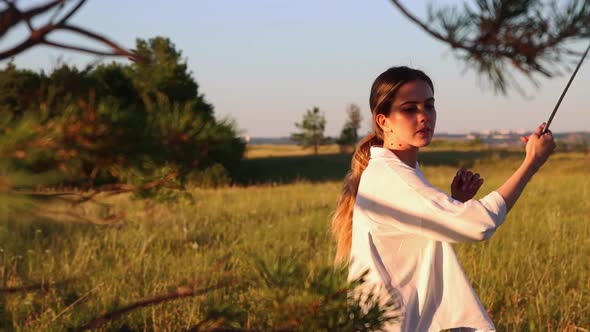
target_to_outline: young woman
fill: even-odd
[[[378,295],[380,304],[393,303],[398,309],[388,312],[401,318],[383,328],[387,331],[439,331],[445,329],[460,331],[495,331],[495,327],[473,290],[457,259],[451,244],[459,242],[473,242],[488,239],[502,223],[532,177],[544,163],[555,147],[551,131],[541,135],[544,123],[531,136],[520,138],[526,145],[526,155],[520,167],[500,187],[478,200],[472,199],[484,181],[479,175],[460,169],[451,183],[451,196],[431,185],[425,178],[417,162],[419,149],[431,143],[436,123],[434,88],[431,79],[421,71],[405,67],[393,67],[378,76],[371,88],[370,101],[374,131],[360,142],[356,149],[332,223],[333,231],[338,241],[336,261],[349,264],[349,280],[355,279],[367,270],[366,282],[354,291],[365,297],[370,291]]]

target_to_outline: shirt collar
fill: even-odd
[[[381,158],[393,159],[405,166],[409,167],[394,154],[391,150],[384,148],[381,146],[371,146],[370,149],[370,159]],[[418,161],[417,163],[416,161],[415,169],[419,169]]]

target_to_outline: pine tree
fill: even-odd
[[[355,104],[350,104],[347,109],[347,113],[348,119],[344,125],[337,142],[340,147],[341,151],[345,151],[347,147],[353,147],[358,141],[358,131],[360,127],[362,119],[361,110],[359,106]]]
[[[304,116],[301,123],[296,123],[295,125],[301,132],[291,134],[291,140],[304,147],[304,148],[313,147],[314,149],[314,154],[318,155],[319,146],[327,143],[327,139],[324,135],[326,120],[324,115],[320,113],[320,110],[317,106],[312,109],[307,111]]]

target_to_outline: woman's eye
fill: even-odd
[[[417,108],[415,107],[409,107],[411,108],[406,108],[402,110],[405,112],[413,112],[417,110]]]

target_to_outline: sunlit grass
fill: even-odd
[[[182,285],[193,285],[197,288],[229,280],[228,287],[203,295],[136,309],[105,326],[109,329],[125,327],[135,330],[185,330],[196,324],[221,303],[234,306],[236,321],[243,328],[263,328],[269,324],[266,316],[275,294],[258,286],[259,275],[252,262],[255,257],[271,262],[286,255],[314,272],[331,265],[334,254],[334,243],[329,233],[330,214],[337,202],[341,181],[292,182],[212,189],[189,189],[195,199],[163,205],[150,200],[137,200],[125,195],[99,199],[128,214],[126,219],[113,225],[100,225],[62,220],[44,220],[17,215],[3,216],[0,225],[0,298],[0,329],[23,331],[62,330],[83,325],[93,318],[141,298],[172,292]],[[460,261],[499,331],[574,331],[590,328],[590,156],[581,154],[556,154],[534,178],[504,224],[488,242],[456,245]],[[495,188],[519,165],[516,157],[496,158],[472,161],[473,167],[486,179],[479,197]],[[422,167],[433,184],[447,191],[457,167],[424,163]],[[36,289],[9,292],[5,290],[39,284]]]
[[[296,145],[284,145],[262,144],[247,145],[245,154],[245,158],[251,159],[258,158],[276,157],[295,156],[300,156],[313,155],[314,153],[313,148],[306,148]],[[340,153],[340,149],[338,145],[334,144],[330,144],[328,145],[321,145],[318,150],[318,154],[331,154]]]

